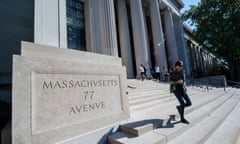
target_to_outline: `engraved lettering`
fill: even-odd
[[[101,103],[101,108],[104,108],[102,109],[106,108],[105,102],[103,100]]]
[[[86,101],[88,95],[88,91],[84,91],[86,92],[82,92],[86,95],[84,96],[85,98]]]
[[[71,113],[76,114],[76,112],[73,106],[72,108],[71,106],[70,110],[69,115],[73,114]]]
[[[54,88],[61,88],[61,86],[59,82],[57,81],[54,86]]]
[[[73,88],[74,84],[74,82],[75,81],[71,80],[69,82],[69,88]]]
[[[77,106],[75,106],[71,107],[69,111],[69,115],[73,114],[82,113],[82,112],[84,113],[92,111],[95,111],[100,109],[104,109],[106,108],[106,104],[105,101],[101,101],[101,102],[90,103],[88,104],[84,104]]]
[[[88,106],[89,105],[85,104],[83,106],[83,111],[86,112],[88,111]]]
[[[116,80],[114,80],[114,86],[117,86],[118,85],[118,81]]]
[[[89,104],[89,111],[95,110],[94,104]]]
[[[84,81],[81,81],[81,87],[87,87],[86,82],[86,80],[82,80]]]
[[[100,107],[100,103],[95,103],[96,108],[99,109]]]
[[[76,88],[77,87],[81,87],[79,81],[76,81],[75,84],[74,88],[75,87]]]
[[[62,88],[67,88],[67,80],[63,80],[62,83],[63,84]]]
[[[51,80],[48,84],[45,80],[43,84],[43,89],[45,89],[52,88],[52,84]]]
[[[77,107],[79,106],[75,106],[75,107],[78,113],[79,112],[80,112],[82,107],[81,106]]]
[[[116,80],[61,80],[57,81],[49,80],[51,81],[44,80],[42,85],[42,89],[55,89],[72,88],[83,88],[90,87],[88,88],[95,87],[105,87],[118,86],[118,81]]]

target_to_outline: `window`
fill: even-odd
[[[72,49],[81,50],[86,50],[85,34],[84,15],[84,3],[79,1],[80,0],[68,0],[66,1],[67,11],[67,38],[68,48]]]

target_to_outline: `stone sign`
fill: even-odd
[[[71,50],[38,45],[24,42],[22,45],[22,56],[15,55],[13,58],[13,98],[12,107],[13,119],[12,124],[13,144],[23,143],[25,144],[32,143],[57,143],[100,128],[129,118],[129,113],[128,102],[126,96],[126,69],[120,65],[119,58],[75,51]],[[57,55],[65,55],[61,58]],[[98,59],[102,62],[93,61]],[[91,61],[84,62],[89,59]],[[81,57],[84,57],[84,61]],[[67,143],[72,143],[68,141]]]

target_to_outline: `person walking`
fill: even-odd
[[[185,119],[184,115],[184,111],[185,107],[188,107],[192,105],[191,100],[188,94],[187,94],[184,82],[185,82],[185,77],[183,69],[183,62],[181,61],[177,61],[175,64],[174,68],[175,68],[173,72],[170,73],[170,79],[169,77],[170,85],[170,92],[174,94],[179,102],[181,104],[177,106],[176,107],[180,115],[180,120],[182,123],[189,124],[189,122]]]

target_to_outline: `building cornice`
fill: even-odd
[[[181,16],[181,14],[179,10],[180,9],[178,9],[174,6],[173,5],[170,1],[169,3],[169,0],[159,0],[159,3],[163,3],[168,7],[170,8],[172,12],[178,16],[182,17]]]
[[[176,1],[181,7],[182,9],[184,6],[184,2],[183,4],[182,0],[176,0]]]

